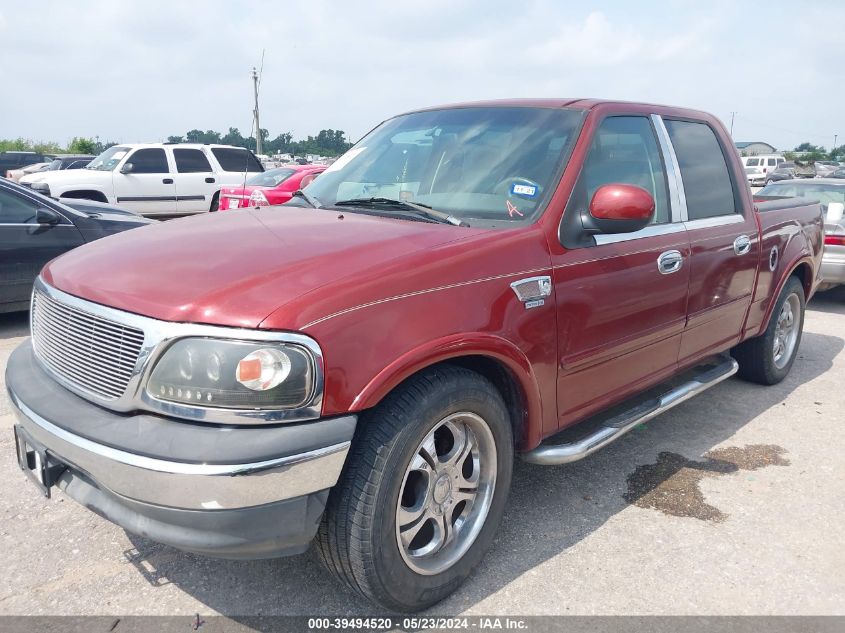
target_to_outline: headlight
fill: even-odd
[[[207,407],[248,410],[279,409],[292,409],[306,406],[313,400],[315,387],[315,360],[307,348],[288,343],[231,341],[208,338],[188,338],[179,340],[167,349],[154,367],[146,386],[147,394],[155,399]]]

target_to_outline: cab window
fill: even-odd
[[[734,214],[737,210],[732,182],[728,166],[720,144],[713,131],[706,123],[665,119],[665,124],[678,161],[685,195],[689,220],[694,220]]]
[[[127,159],[127,163],[133,164],[131,174],[150,174],[169,173],[169,169],[164,149],[152,148],[138,150]]]

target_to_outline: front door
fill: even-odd
[[[680,363],[688,364],[701,357],[727,349],[738,341],[750,304],[760,258],[758,232],[753,210],[743,208],[739,187],[744,185],[730,175],[735,172],[727,158],[726,139],[720,142],[713,129],[705,122],[664,119],[679,167],[687,220],[686,224],[692,251],[690,263],[690,290],[687,328],[682,338]]]
[[[135,151],[125,158],[119,169],[113,171],[113,182],[116,200],[118,205],[145,215],[168,215],[177,213],[176,191],[174,177],[169,166],[165,150],[160,148],[143,148]],[[132,167],[128,173],[123,173],[129,163]]]
[[[566,251],[553,259],[553,272],[558,313],[557,321],[559,345],[558,400],[559,427],[566,426],[653,384],[674,373],[686,317],[689,274],[689,245],[684,224],[673,213],[664,161],[652,121],[648,116],[614,116],[604,119],[595,134],[584,166],[565,210],[561,233]],[[598,186],[614,183],[634,184],[647,190],[655,200],[655,216],[651,225],[637,233],[589,236],[583,233],[580,220]]]
[[[36,221],[38,202],[0,187],[0,273],[0,312],[27,309],[33,283],[43,266],[53,258],[83,243],[83,239],[77,228],[66,219],[62,218],[59,223],[52,225],[39,225]]]

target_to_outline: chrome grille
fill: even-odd
[[[74,387],[108,400],[118,399],[124,394],[134,369],[144,341],[144,332],[61,303],[36,289],[33,295],[31,320],[32,338],[35,351],[40,360],[54,373]]]

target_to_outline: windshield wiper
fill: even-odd
[[[321,205],[317,199],[304,192],[301,188],[292,194],[292,197],[297,197],[301,198],[307,202],[311,207],[319,209]]]
[[[413,202],[382,197],[371,197],[338,201],[332,206],[365,206],[376,207],[379,205],[383,205],[408,208],[413,210],[427,218],[434,220],[438,222],[451,224],[457,226],[467,227],[469,224],[458,218],[449,214],[434,209],[428,205]]]

